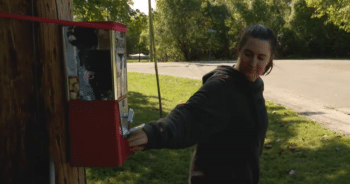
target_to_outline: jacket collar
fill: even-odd
[[[232,78],[236,82],[249,88],[253,90],[264,90],[264,85],[262,80],[259,76],[254,82],[249,81],[247,77],[242,73],[238,71],[234,68],[235,64],[233,66],[229,66],[221,65],[212,71],[204,75],[202,79],[203,80],[203,84],[211,77],[216,75],[220,75],[221,74],[226,75]]]

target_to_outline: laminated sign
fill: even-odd
[[[132,109],[128,110],[127,96],[128,92],[127,79],[126,42],[125,34],[126,30],[126,25],[114,22],[94,22],[95,27],[62,26],[63,33],[67,88],[69,107],[70,149],[70,165],[77,167],[111,167],[123,165],[129,155],[134,154],[130,150],[126,137],[131,133],[142,128],[145,124],[130,130],[130,124],[133,120],[134,113]],[[101,25],[104,29],[96,28],[96,25]]]

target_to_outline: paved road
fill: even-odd
[[[262,76],[265,86],[264,95],[265,99],[280,104],[322,124],[324,127],[350,136],[350,60],[274,60],[275,65],[271,73],[266,76]],[[235,61],[229,61],[225,62],[212,62],[190,63],[186,62],[176,63],[158,63],[158,71],[159,75],[167,75],[201,80],[203,75],[213,70],[219,65],[227,65],[232,66]],[[155,74],[154,63],[128,63],[127,68],[128,72],[150,73]]]

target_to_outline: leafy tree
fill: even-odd
[[[130,54],[137,53],[141,51],[145,51],[144,45],[140,44],[140,36],[143,30],[148,29],[148,16],[138,10],[136,10],[136,14],[130,18],[130,20],[128,24],[127,25],[127,30],[128,30],[126,34],[127,42],[127,48],[128,54]]]
[[[282,28],[285,23],[284,16],[286,12],[287,8],[283,8],[283,11],[282,11],[275,7],[277,7],[276,3],[270,3],[266,1],[258,0],[251,0],[247,1],[237,1],[234,3],[235,7],[236,10],[239,14],[244,20],[247,26],[255,24],[263,24],[269,27],[277,33]]]
[[[305,0],[294,0],[292,3],[292,11],[291,15],[287,19],[288,22],[285,27],[288,29],[287,34],[282,41],[284,45],[288,45],[289,49],[284,50],[284,54],[289,55],[299,55],[299,57],[304,57],[308,58],[313,57],[324,57],[345,56],[348,54],[348,50],[344,44],[349,42],[349,35],[332,24],[324,25],[327,20],[327,16],[321,17],[320,19],[316,18],[312,18],[313,13],[315,12],[315,8],[311,7],[307,7]]]
[[[313,17],[321,18],[322,16],[327,15],[328,17],[326,23],[332,23],[335,25],[339,26],[340,29],[344,29],[346,32],[350,32],[350,0],[306,0],[306,2],[307,6],[311,7],[316,8],[316,10],[313,14]]]
[[[149,44],[149,30],[150,29],[146,28],[141,31],[139,42],[138,45],[141,49],[141,52],[147,55],[149,54],[149,49],[150,51]],[[147,23],[148,25],[148,21],[147,19]]]
[[[194,0],[183,1],[179,0],[161,0],[157,2],[157,9],[155,21],[156,41],[159,57],[164,58],[169,58],[169,55],[174,55],[178,59],[182,58],[188,61],[193,60],[206,60],[210,51],[211,51],[211,56],[230,58],[229,41],[228,36],[229,28],[226,24],[226,20],[231,17],[227,8],[223,1],[205,0],[206,1]],[[218,32],[214,34],[208,33],[208,29],[213,29]]]
[[[158,61],[179,60],[206,60],[210,51],[215,58],[226,58],[233,59],[241,33],[248,26],[255,24],[263,24],[271,28],[278,37],[278,54],[281,58],[290,56],[309,57],[323,57],[346,56],[350,55],[347,44],[350,40],[350,28],[349,24],[350,18],[350,0],[157,0],[157,9],[154,14],[155,41]],[[127,47],[128,53],[136,53],[140,51],[149,54],[149,40],[148,17],[139,11],[130,9],[133,0],[74,0],[73,12],[75,21],[115,21],[127,24]],[[208,28],[218,31],[214,34],[208,33]]]
[[[285,23],[285,16],[289,14],[289,1],[285,0],[277,2],[272,0],[267,1],[257,0],[248,0],[244,1],[234,0],[230,0],[228,8],[231,13],[231,19],[228,19],[227,24],[230,28],[229,32],[230,46],[230,50],[235,52],[237,47],[238,42],[242,32],[248,26],[255,24],[262,24],[269,27],[274,31],[278,37]]]
[[[287,16],[289,16],[291,12],[291,4],[292,0],[269,0],[265,2],[271,7],[271,10],[275,15],[279,15],[284,18]]]
[[[137,13],[131,9],[130,5],[134,5],[132,0],[73,0],[73,13],[74,17],[73,17],[75,21],[106,21],[107,19],[111,21],[115,21],[126,24],[130,21],[130,17]]]
[[[203,48],[203,44],[207,30],[204,30],[203,27],[204,22],[200,13],[201,4],[201,0],[158,0],[157,3],[157,21],[155,21],[156,42],[157,45],[161,45],[162,48],[158,48],[157,55],[161,56],[165,54],[171,50],[177,53],[181,50],[182,57],[188,61],[194,59],[193,54],[197,52]],[[163,49],[163,52],[159,49]]]
[[[230,58],[229,41],[228,36],[229,28],[226,24],[226,20],[230,17],[230,13],[227,8],[225,4],[213,1],[214,2],[207,1],[205,5],[205,7],[202,11],[204,16],[204,18],[209,20],[209,28],[217,31],[215,38],[216,38],[214,43],[211,39],[210,37],[214,35],[209,35],[209,44],[211,44],[211,48],[214,48],[214,55],[216,55],[216,57],[223,57]]]
[[[183,53],[180,48],[176,46],[176,40],[170,32],[169,27],[166,26],[163,12],[159,11],[158,7],[157,6],[157,11],[154,12],[154,18],[153,22],[154,26],[155,45],[157,53],[156,57],[157,61],[171,61],[169,60],[176,61],[185,60]],[[142,33],[142,38],[140,44],[145,44],[147,40],[147,48],[149,48],[149,43],[148,45],[149,37],[149,30],[144,30]]]

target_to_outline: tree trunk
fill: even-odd
[[[0,111],[0,183],[12,184],[37,183],[50,183],[50,159],[54,164],[55,183],[72,183],[85,184],[85,169],[69,166],[68,154],[69,142],[67,122],[68,118],[66,88],[64,77],[64,64],[61,26],[55,24],[41,23],[35,23],[28,21],[0,18],[0,41],[1,45],[0,54],[0,100],[1,104]],[[72,20],[72,0],[35,0],[31,1],[25,0],[13,0],[0,2],[0,12],[67,20]]]
[[[188,45],[184,44],[182,44],[182,49],[181,49],[184,55],[186,61],[190,61],[190,54],[189,50]]]

